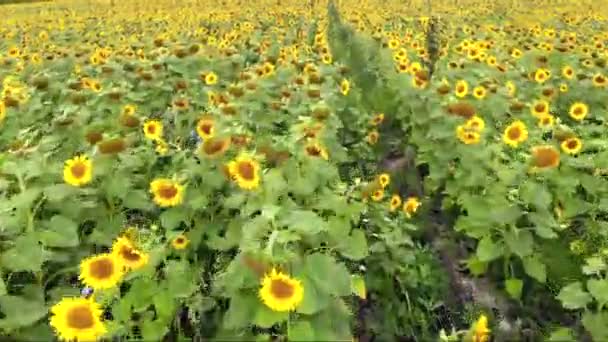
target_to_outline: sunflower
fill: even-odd
[[[387,187],[390,183],[390,181],[391,179],[389,174],[387,173],[382,173],[384,174],[380,174],[377,179],[378,183],[383,189]]]
[[[210,72],[206,73],[204,78],[206,86],[207,85],[212,85],[216,84],[218,80],[218,76],[213,72]]]
[[[548,101],[544,100],[538,100],[533,102],[532,106],[530,108],[532,115],[538,118],[538,117],[549,114],[550,106]]]
[[[212,117],[209,116],[205,116],[200,119],[199,120],[196,127],[196,130],[199,136],[203,139],[207,139],[213,137],[215,133],[215,122]]]
[[[124,115],[128,115],[126,116],[134,115],[137,108],[135,105],[130,104],[123,106],[122,113]]]
[[[485,315],[481,315],[478,319],[473,325],[471,330],[472,338],[472,342],[488,342],[490,338],[490,334],[491,330],[488,327],[488,320]]]
[[[96,341],[106,333],[107,329],[101,320],[103,311],[99,304],[90,299],[75,297],[64,297],[57,303],[50,308],[51,315],[49,325],[54,329],[60,340],[85,342]]]
[[[173,101],[172,105],[174,109],[180,111],[184,111],[188,109],[190,105],[189,100],[185,98],[178,98]]]
[[[149,258],[148,254],[136,248],[131,241],[125,237],[119,237],[112,246],[112,253],[125,269],[131,270],[135,270],[140,268],[148,262]]]
[[[188,238],[183,234],[178,235],[172,239],[171,244],[174,249],[178,250],[182,250],[186,248],[189,244],[190,242]]]
[[[521,143],[527,140],[528,136],[528,132],[525,124],[521,121],[517,120],[509,125],[505,130],[503,136],[503,141],[508,145],[512,147],[517,147]]]
[[[560,92],[564,93],[568,92],[569,87],[568,86],[567,84],[563,83],[561,84],[560,84],[559,88]]]
[[[548,80],[550,76],[550,72],[548,70],[541,68],[540,68],[536,70],[534,74],[534,79],[536,82],[541,84]]]
[[[371,130],[366,137],[366,141],[371,145],[375,145],[378,141],[379,139],[379,135],[378,131],[375,130]]]
[[[370,120],[370,124],[373,126],[377,126],[381,124],[384,120],[385,119],[385,115],[383,113],[379,113],[375,115],[374,115],[372,119]]]
[[[554,116],[550,114],[545,114],[538,117],[538,126],[542,128],[548,128],[553,127],[555,120]]]
[[[465,128],[476,131],[483,131],[485,127],[485,123],[483,119],[476,115],[467,120],[465,124]]]
[[[210,158],[216,158],[224,154],[229,148],[231,143],[231,139],[227,138],[216,137],[212,137],[205,140],[201,145],[199,150],[205,157]]]
[[[165,156],[167,153],[169,149],[169,146],[166,141],[161,138],[160,139],[154,140],[155,146],[155,151],[161,156]]]
[[[478,86],[473,89],[473,96],[477,99],[481,99],[485,98],[486,94],[486,90],[485,87],[481,86]]]
[[[555,147],[547,145],[542,146],[536,146],[532,148],[533,166],[536,169],[541,169],[554,168],[559,166],[560,160],[560,156],[559,152]]]
[[[569,110],[569,114],[574,120],[578,121],[582,121],[588,114],[589,110],[587,104],[580,102],[576,102],[571,105],[571,106]]]
[[[572,79],[574,76],[574,71],[572,67],[568,66],[564,66],[562,69],[562,76],[567,79]]]
[[[328,160],[328,153],[326,149],[318,143],[316,142],[309,142],[304,148],[306,155],[313,157],[320,157],[325,160]]]
[[[476,130],[470,129],[462,125],[459,125],[456,130],[456,135],[459,140],[463,143],[467,145],[471,145],[479,143],[481,137],[480,133]]]
[[[80,155],[66,161],[63,172],[63,177],[65,182],[73,186],[79,187],[87,184],[91,182],[92,178],[92,164],[91,160],[87,157],[83,155]]]
[[[511,81],[507,81],[505,85],[507,89],[508,93],[509,96],[512,97],[515,95],[516,91],[516,85]]]
[[[455,95],[460,98],[464,98],[468,93],[468,83],[464,80],[460,80],[456,83],[455,88]]]
[[[150,192],[154,195],[153,199],[155,203],[161,207],[171,207],[176,206],[182,203],[184,194],[184,186],[170,179],[163,178],[159,178],[154,180],[150,183]]]
[[[0,123],[5,119],[6,115],[6,106],[4,101],[2,100],[0,100]]]
[[[372,192],[371,198],[374,202],[378,202],[382,200],[384,196],[384,190],[382,189],[377,189]]]
[[[108,253],[104,253],[102,254],[95,255],[81,261],[80,266],[80,278],[84,284],[96,290],[101,289],[106,289],[114,287],[121,281],[124,274],[124,271],[115,255]]]
[[[579,153],[582,148],[582,142],[579,138],[573,137],[572,137],[565,140],[561,143],[561,148],[565,153],[573,155]]]
[[[404,204],[403,205],[403,211],[408,218],[409,218],[413,217],[411,216],[416,213],[421,204],[418,198],[416,197],[408,197]]]
[[[347,79],[343,79],[340,84],[340,91],[344,96],[348,95],[350,88],[350,83]]]
[[[601,73],[598,73],[593,76],[592,83],[595,87],[605,87],[608,83],[608,78]]]
[[[259,295],[263,303],[273,311],[290,311],[295,309],[301,302],[303,298],[304,289],[300,281],[273,268],[270,273],[265,275],[261,282],[261,287],[259,291]]]
[[[394,212],[399,208],[400,208],[402,204],[402,200],[400,196],[397,194],[393,194],[395,195],[392,195],[389,205],[389,210],[390,212]]]
[[[228,169],[231,176],[237,183],[240,188],[248,190],[252,190],[258,187],[260,182],[260,166],[258,162],[250,156],[245,154],[241,154],[234,160],[228,163]]]
[[[162,123],[160,121],[156,120],[148,120],[144,123],[143,127],[143,131],[146,138],[154,141],[162,139],[163,127]]]

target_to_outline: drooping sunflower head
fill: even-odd
[[[153,180],[150,184],[150,192],[154,195],[153,199],[155,203],[161,207],[171,207],[176,206],[182,203],[184,194],[184,186],[173,180],[165,178],[160,178]]]
[[[348,95],[350,88],[350,83],[347,79],[343,79],[340,84],[340,91],[344,96]]]
[[[566,153],[572,155],[577,154],[582,148],[582,142],[579,138],[575,137],[571,137],[570,138],[563,140],[560,146],[562,150]]]
[[[456,83],[455,88],[455,95],[460,98],[464,98],[468,93],[468,89],[469,89],[468,83],[464,80],[460,80]]]
[[[304,148],[305,154],[308,156],[317,158],[321,158],[325,160],[328,160],[328,153],[326,149],[320,144],[317,142],[312,141],[314,142],[309,142]]]
[[[383,113],[378,113],[377,115],[376,113],[370,121],[370,124],[374,126],[378,126],[379,125],[383,122],[385,118],[385,114]]]
[[[207,139],[213,137],[215,133],[215,122],[212,117],[208,116],[203,116],[197,123],[196,130],[198,135],[203,139]]]
[[[96,290],[101,289],[106,289],[114,287],[121,281],[124,274],[124,271],[119,261],[114,254],[107,253],[95,255],[81,261],[80,266],[80,278],[84,284]]]
[[[578,121],[582,121],[588,114],[589,110],[587,104],[580,102],[576,102],[571,105],[571,106],[569,110],[569,114],[574,120]]]
[[[157,120],[148,120],[144,123],[143,127],[143,131],[146,138],[152,140],[160,140],[162,137],[163,130],[163,126],[161,122]]]
[[[93,167],[92,162],[89,158],[83,155],[80,155],[66,161],[63,172],[63,177],[65,182],[73,186],[79,187],[87,184],[91,182],[92,178],[92,171]]]
[[[258,187],[260,182],[260,165],[254,158],[246,154],[242,154],[228,164],[228,169],[231,176],[233,178],[240,188],[247,190],[252,190]]]
[[[394,194],[391,198],[389,205],[389,210],[390,212],[394,212],[398,209],[399,209],[402,203],[402,199],[401,198],[398,194]]]
[[[527,140],[528,134],[527,128],[522,121],[517,120],[509,125],[505,130],[503,136],[503,142],[512,147],[517,147],[521,143]]]
[[[553,127],[555,120],[554,116],[550,114],[546,114],[538,117],[538,126],[542,128],[548,128]]]
[[[377,130],[373,130],[369,132],[366,138],[367,141],[370,145],[374,145],[378,142],[379,138],[379,133]]]
[[[188,238],[183,234],[178,235],[172,239],[171,244],[174,249],[178,250],[182,250],[186,248],[189,244],[190,242]]]
[[[534,169],[546,169],[555,168],[559,166],[560,160],[560,154],[558,150],[554,147],[549,145],[544,145],[542,146],[536,146],[532,148],[532,165]]]
[[[549,107],[549,102],[545,100],[539,100],[534,102],[530,108],[532,115],[538,118],[540,116],[549,114],[550,106]]]
[[[103,312],[99,304],[90,299],[74,297],[64,297],[57,303],[51,307],[50,326],[53,328],[60,339],[68,341],[96,341],[105,334],[107,330],[101,319]]]
[[[417,211],[421,204],[418,198],[414,196],[410,197],[409,196],[403,205],[403,211],[408,218],[411,218]]]
[[[138,269],[147,264],[149,258],[148,254],[134,246],[133,242],[125,237],[119,237],[114,243],[112,247],[112,253],[124,268],[130,270],[134,270]]]
[[[201,154],[207,158],[216,158],[221,156],[225,154],[225,152],[229,149],[231,142],[231,138],[216,137],[212,137],[205,140],[201,145],[199,150]]]
[[[273,268],[270,273],[265,276],[262,280],[259,295],[263,303],[272,310],[275,311],[281,312],[294,310],[301,302],[303,298],[304,289],[300,281]]]

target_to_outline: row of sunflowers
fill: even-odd
[[[480,1],[368,1],[307,1],[215,2],[158,0],[123,2],[67,1],[5,6],[8,19],[0,24],[0,322],[0,333],[13,339],[87,341],[120,337],[137,340],[192,339],[339,341],[401,338],[488,341],[493,334],[498,338],[549,337],[559,341],[589,336],[600,342],[606,335],[606,229],[608,225],[608,141],[605,134],[608,115],[608,27],[593,1],[577,4],[585,13],[573,12],[573,3],[511,1],[510,5]],[[490,282],[497,304],[489,304],[477,293],[453,295],[460,280]],[[458,259],[443,257],[456,249]],[[505,314],[516,310],[517,320]]]

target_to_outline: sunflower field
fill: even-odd
[[[608,341],[608,11],[607,0],[210,0],[60,0],[52,1],[0,1],[0,341],[467,341]]]

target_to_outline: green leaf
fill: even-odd
[[[558,328],[557,330],[553,331],[549,337],[549,338],[548,342],[576,342],[576,340],[574,337],[572,330],[568,328]]]
[[[288,331],[288,341],[315,341],[314,332],[310,322],[304,321],[297,321],[289,326]]]
[[[315,213],[311,211],[297,210],[291,210],[287,215],[287,216],[280,220],[280,224],[286,226],[290,229],[294,230],[299,233],[303,235],[315,235],[323,231],[327,231],[327,223],[320,217]]]
[[[574,310],[583,308],[592,301],[592,297],[583,289],[581,282],[574,282],[561,289],[560,293],[558,294],[557,299],[561,301],[564,308]]]
[[[533,253],[534,242],[532,234],[529,231],[512,229],[504,232],[503,235],[506,243],[510,250],[521,258],[523,258]]]
[[[498,244],[493,242],[491,236],[484,236],[479,242],[477,247],[476,254],[479,260],[483,262],[489,262],[494,260],[498,258],[503,255],[503,248],[502,244]]]
[[[467,263],[467,267],[471,273],[475,276],[479,276],[484,274],[487,270],[488,264],[489,263],[480,261],[476,255],[472,255],[466,262]]]
[[[608,340],[608,329],[605,328],[608,326],[608,313],[606,312],[593,313],[593,312],[588,311],[583,314],[581,321],[584,327],[591,335],[594,341],[604,341]]]
[[[531,181],[530,181],[523,184],[520,188],[520,195],[522,199],[526,202],[531,204],[537,209],[545,209],[551,204],[552,198],[551,194],[544,185]]]
[[[531,256],[533,257],[528,257],[523,259],[523,264],[525,272],[530,276],[542,283],[546,283],[546,267],[537,257]]]
[[[596,300],[599,304],[600,308],[604,306],[608,301],[608,280],[602,279],[589,279],[587,282],[587,289]]]
[[[168,332],[169,331],[169,327],[167,323],[160,320],[155,320],[145,319],[141,325],[141,331],[142,337],[144,341],[161,341]]]
[[[523,286],[523,281],[520,279],[514,278],[510,278],[505,281],[505,287],[507,292],[512,298],[516,299],[520,299],[521,297]]]
[[[12,197],[11,197],[10,201],[12,206],[18,209],[30,209],[33,203],[39,196],[42,191],[38,188],[30,188],[22,192]]]
[[[338,263],[330,256],[319,253],[306,256],[305,263],[305,274],[313,280],[320,291],[337,296],[348,296],[351,292],[350,275],[344,264]],[[331,274],[331,278],[327,277]]]
[[[155,307],[155,310],[158,316],[164,320],[168,320],[172,318],[175,314],[176,309],[177,307],[172,295],[167,289],[163,289],[163,290],[155,294],[153,298],[153,303]]]
[[[297,277],[301,281],[304,290],[302,302],[298,306],[296,309],[297,312],[302,314],[311,315],[323,310],[326,306],[330,296],[326,293],[318,291],[314,282],[309,277],[303,276]]]
[[[587,275],[599,275],[600,273],[601,272],[605,270],[607,265],[606,264],[602,257],[591,257],[585,259],[586,264],[582,268],[583,273]]]
[[[166,279],[169,293],[175,298],[190,296],[196,289],[195,276],[192,270],[187,262],[172,262],[168,261],[166,268]]]
[[[48,186],[44,189],[45,197],[51,202],[59,202],[72,194],[76,193],[76,189],[70,185],[63,183],[59,183],[61,184],[56,184]]]
[[[74,247],[79,245],[78,227],[76,223],[67,217],[59,215],[56,215],[51,218],[47,224],[47,229],[39,232],[39,236],[40,240],[45,246],[61,248]]]
[[[257,305],[258,308],[253,320],[254,324],[263,328],[269,328],[276,324],[287,320],[289,316],[289,311],[277,312],[279,311],[274,311],[269,308],[266,305],[260,304]]]
[[[256,309],[259,305],[259,300],[254,294],[237,294],[231,298],[228,309],[224,315],[223,324],[225,329],[238,329],[249,326],[252,318],[256,313]]]
[[[368,256],[368,248],[367,241],[364,231],[359,229],[352,230],[351,236],[344,240],[343,239],[344,243],[338,248],[341,254],[345,257],[354,260],[359,260],[363,259]]]
[[[153,204],[147,193],[143,190],[134,189],[130,189],[126,195],[123,199],[123,206],[130,209],[135,209],[148,211],[153,208]]]
[[[13,329],[30,326],[42,318],[47,314],[47,308],[44,302],[42,301],[27,299],[20,296],[0,296],[0,311],[6,316],[0,320],[0,329]]]
[[[352,275],[351,280],[351,286],[353,294],[357,295],[358,297],[362,299],[366,299],[367,295],[367,293],[365,281],[364,277],[363,277],[359,275]]]
[[[168,230],[172,230],[179,227],[179,223],[180,224],[184,218],[184,210],[181,208],[175,207],[177,208],[170,208],[161,213],[160,218],[161,225]]]
[[[42,249],[37,238],[32,233],[27,235],[19,236],[15,241],[15,246],[9,249],[2,254],[0,258],[0,261],[3,267],[15,272],[24,271],[30,271],[37,272],[41,271],[42,264],[45,261]]]

